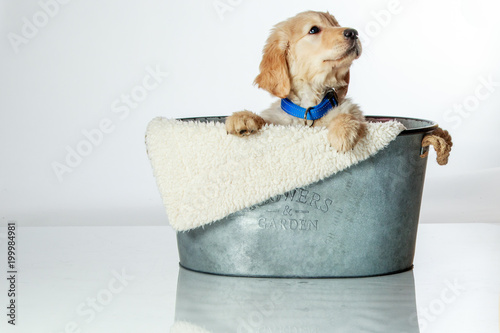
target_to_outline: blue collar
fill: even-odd
[[[298,105],[297,105],[287,98],[281,100],[281,107],[283,111],[290,115],[303,119],[312,120],[316,120],[322,118],[329,110],[338,106],[338,98],[336,92],[332,89],[327,92],[321,103],[313,107],[306,109]]]

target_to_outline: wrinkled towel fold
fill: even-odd
[[[353,150],[345,153],[339,153],[329,145],[327,138],[328,129],[321,127],[313,128],[302,126],[287,126],[267,125],[257,134],[242,138],[226,134],[225,124],[215,122],[181,121],[173,119],[157,118],[150,122],[146,135],[146,145],[161,196],[167,212],[169,222],[176,231],[183,231],[199,227],[218,220],[238,211],[264,201],[272,197],[316,182],[364,160],[385,147],[405,128],[401,123],[393,121],[381,123],[368,123],[366,136],[360,140]]]

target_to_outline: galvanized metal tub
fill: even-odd
[[[368,159],[321,181],[274,197],[260,204],[230,215],[214,223],[184,232],[177,232],[178,247],[181,266],[191,270],[213,274],[256,277],[358,277],[383,275],[405,271],[412,268],[427,158],[421,158],[422,150],[421,142],[425,134],[438,127],[433,121],[408,118],[382,117],[366,117],[370,121],[398,120],[407,127],[389,146]],[[223,117],[195,119],[205,121],[224,121]]]

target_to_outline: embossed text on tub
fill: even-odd
[[[318,220],[296,219],[276,218],[268,218],[262,217],[258,219],[258,224],[261,229],[275,230],[282,231],[318,231]]]

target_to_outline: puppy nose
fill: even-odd
[[[358,38],[358,34],[357,30],[351,28],[347,28],[349,29],[344,30],[343,34],[345,38],[354,40]]]

